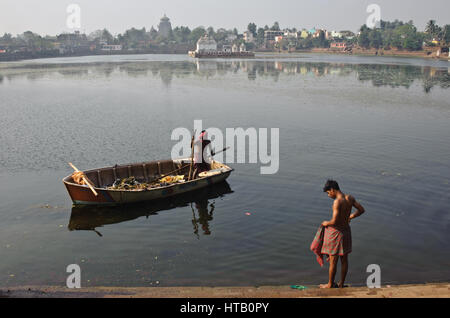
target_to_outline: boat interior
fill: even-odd
[[[136,181],[141,182],[148,182],[168,174],[173,175],[184,175],[186,180],[190,169],[189,159],[183,160],[166,160],[120,165],[114,165],[116,166],[85,171],[85,174],[89,180],[93,183],[96,188],[102,188],[110,186],[118,179],[122,179],[131,177],[135,177]],[[211,170],[222,168],[227,166],[214,160],[211,164]],[[70,175],[63,180],[70,183],[74,183],[74,181]],[[182,170],[175,171],[180,168]]]

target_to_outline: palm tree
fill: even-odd
[[[437,26],[435,22],[437,22],[434,20],[429,20],[429,22],[428,22],[425,30],[429,35],[434,36],[437,30]]]

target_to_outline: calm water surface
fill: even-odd
[[[104,56],[38,60],[0,64],[0,286],[45,284],[65,285],[67,264],[80,264],[82,271],[82,286],[131,286],[315,284],[327,281],[327,270],[318,266],[309,246],[320,223],[331,218],[331,200],[320,190],[328,177],[336,178],[344,191],[352,194],[365,206],[367,213],[352,222],[353,243],[348,280],[353,285],[365,285],[367,264],[380,264],[383,283],[400,283],[446,281],[450,278],[450,89],[449,63],[416,59],[315,55],[261,56],[253,60],[196,60],[180,55]],[[280,128],[280,169],[276,175],[260,175],[260,164],[230,164],[235,170],[227,183],[164,203],[105,209],[74,209],[60,179],[72,172],[67,162],[72,161],[80,170],[117,164],[169,158],[172,146],[171,133],[175,127],[192,128],[194,119],[202,119],[204,127]]]

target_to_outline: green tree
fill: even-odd
[[[258,28],[258,29],[256,37],[256,42],[258,45],[262,45],[264,42],[265,36],[265,32],[264,28]]]
[[[435,37],[438,31],[438,27],[435,20],[429,20],[426,26],[425,31],[428,35],[429,33],[430,37]]]
[[[446,44],[449,44],[450,42],[450,25],[448,24],[443,27],[443,39]]]
[[[105,40],[106,40],[108,44],[112,44],[114,42],[114,38],[112,34],[106,29],[104,29],[103,31],[102,29],[101,38]],[[144,27],[144,31],[145,33],[145,29]]]
[[[257,27],[255,23],[249,23],[247,29],[248,31],[252,33],[255,38],[257,35]]]
[[[174,40],[178,43],[186,43],[189,41],[189,37],[191,33],[191,31],[189,28],[189,27],[182,26],[180,27],[175,27],[173,30],[173,34]]]
[[[273,26],[269,29],[275,31],[280,31],[280,27],[278,22],[274,22]]]
[[[360,32],[360,34],[358,38],[358,45],[366,49],[370,47],[370,40],[369,36],[370,32],[370,30],[365,24],[361,27]]]
[[[405,49],[410,50],[419,50],[422,48],[422,44],[424,39],[422,34],[417,33],[416,27],[410,24],[405,24],[398,27],[394,30],[394,38],[395,46]]]
[[[204,36],[206,33],[206,31],[203,26],[202,28],[201,26],[192,30],[192,31],[189,36],[189,41],[192,43],[196,43],[200,37]]]
[[[214,38],[215,36],[214,28],[211,26],[207,28],[206,33],[207,31],[208,36]]]
[[[369,32],[368,36],[370,44],[369,43],[370,47],[372,47],[378,49],[382,46],[383,42],[381,32],[376,29],[374,29]]]

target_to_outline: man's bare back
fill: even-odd
[[[327,193],[330,197],[335,199],[333,203],[333,215],[331,221],[326,221],[321,224],[324,226],[332,226],[338,228],[343,228],[347,227],[352,219],[359,216],[364,212],[364,208],[356,200],[352,195],[346,194],[339,191],[334,191],[331,193]],[[350,214],[354,206],[358,210],[354,214]]]

